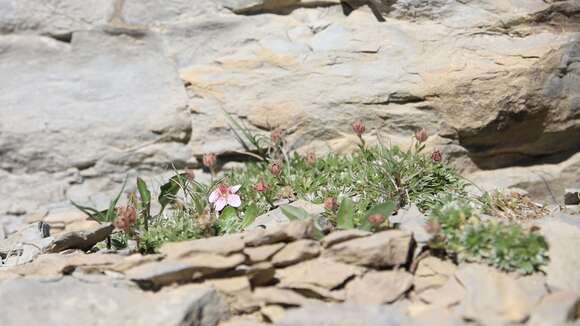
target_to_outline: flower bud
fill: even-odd
[[[435,150],[431,155],[431,158],[433,162],[438,163],[442,161],[442,154],[439,150]]]
[[[421,130],[416,131],[415,136],[416,140],[420,143],[424,143],[427,140],[428,136],[426,130],[423,128],[419,129]]]
[[[311,151],[307,153],[306,160],[307,165],[312,166],[314,166],[316,163],[317,157],[316,159],[316,154],[312,151]]]
[[[282,137],[282,130],[279,128],[277,128],[272,131],[270,137],[271,135],[271,140],[273,144],[277,144],[281,141]]]
[[[126,232],[130,229],[132,225],[136,223],[137,213],[135,207],[129,206],[119,207],[116,210],[117,217],[114,222],[114,226],[118,229]]]
[[[357,120],[352,124],[352,128],[355,133],[358,137],[361,137],[364,132],[365,132],[366,128],[364,124],[361,120]]]
[[[272,163],[271,162],[270,168],[270,172],[273,174],[271,175],[278,176],[280,174],[281,170],[282,169],[280,164],[276,162]]]
[[[324,200],[324,207],[325,209],[330,211],[334,211],[338,209],[338,203],[336,198],[334,197],[329,197]]]
[[[262,193],[267,191],[268,189],[268,185],[262,180],[261,180],[254,186],[255,191]]]
[[[207,168],[211,168],[214,167],[217,161],[217,158],[215,154],[205,154],[203,157],[202,162],[203,160],[203,165],[207,167]]]
[[[375,226],[378,226],[384,223],[386,219],[385,216],[384,216],[380,214],[375,214],[368,216],[368,222]]]
[[[195,178],[195,173],[193,169],[189,169],[189,168],[185,170],[184,173],[186,177],[189,181],[193,181]]]

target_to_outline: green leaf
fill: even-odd
[[[375,214],[379,214],[384,216],[388,219],[391,216],[395,209],[396,205],[394,201],[387,201],[377,205],[373,207],[366,212],[365,217],[361,224],[360,228],[368,231],[372,229],[372,224],[368,221],[368,217]]]
[[[344,198],[341,203],[339,210],[337,214],[337,227],[341,229],[350,229],[354,228],[354,204],[352,200],[348,198]]]
[[[150,204],[151,200],[151,194],[149,190],[148,189],[147,185],[144,180],[139,177],[137,179],[137,187],[141,198],[142,206],[147,208]]]
[[[174,202],[176,198],[175,197],[179,191],[182,187],[183,182],[186,177],[184,174],[177,174],[171,178],[167,183],[163,184],[160,188],[160,193],[158,197],[158,200],[161,206],[161,211],[160,209],[159,216],[162,213],[167,205]]]
[[[106,212],[106,222],[112,222],[116,216],[115,208],[125,188],[127,182],[127,178],[126,178],[121,189],[115,198],[111,201],[108,209]]]
[[[255,220],[259,213],[258,208],[255,204],[250,204],[246,209],[244,213],[244,219],[242,223],[242,227],[245,228],[252,224]]]
[[[102,211],[98,211],[95,209],[91,207],[85,206],[78,204],[71,200],[71,204],[84,213],[91,219],[92,219],[100,223],[105,222],[106,214],[108,210],[108,209]]]
[[[225,207],[227,208],[223,209],[221,213],[219,218],[223,220],[227,220],[235,216],[236,216],[236,209],[232,207]]]
[[[281,211],[288,219],[292,221],[295,220],[304,220],[310,218],[310,216],[308,212],[301,208],[296,207],[289,205],[282,205],[284,206],[280,206]]]

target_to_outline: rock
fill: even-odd
[[[323,253],[323,257],[331,258],[337,261],[356,265],[380,268],[405,265],[408,261],[412,245],[412,240],[411,235],[407,232],[395,230],[390,230],[377,233],[371,236],[351,240],[337,244],[327,249]]]
[[[344,289],[330,290],[320,286],[302,282],[304,283],[280,284],[275,285],[280,288],[293,290],[308,298],[309,298],[331,302],[341,302],[345,301],[346,297],[346,292]]]
[[[440,307],[449,307],[458,303],[463,300],[466,294],[465,289],[462,284],[460,284],[455,276],[448,278],[447,282],[442,286],[438,288],[433,288],[423,291],[418,294],[419,299],[427,303]]]
[[[314,300],[306,298],[291,290],[278,288],[274,287],[260,287],[255,289],[253,295],[253,299],[259,302],[263,305],[280,305],[286,307],[296,307],[315,302]]]
[[[552,326],[573,324],[575,322],[577,323],[578,316],[580,315],[580,296],[576,293],[563,291],[550,294],[543,299],[538,306],[536,306],[532,312],[527,325],[534,326]]]
[[[347,301],[358,304],[383,304],[392,303],[398,299],[413,286],[413,276],[405,271],[387,271],[385,272],[370,272],[348,283],[346,288],[347,292]]]
[[[99,242],[103,241],[109,237],[114,229],[114,226],[110,223],[102,224],[94,228],[85,230],[64,232],[54,239],[46,249],[46,252],[51,253],[60,252],[69,249],[79,249],[85,251],[90,249]]]
[[[490,267],[478,265],[467,265],[460,268],[456,274],[459,281],[465,287],[466,293],[465,298],[461,304],[464,318],[477,321],[483,324],[500,324],[503,322],[511,322],[515,323],[525,321],[528,317],[532,309],[535,302],[532,302],[525,291],[519,286],[515,279]]]
[[[139,254],[133,254],[122,258],[122,260],[109,267],[108,269],[117,272],[124,272],[132,268],[143,265],[148,263],[162,260],[165,256],[158,254],[143,255]]]
[[[329,326],[365,325],[372,326],[387,326],[406,325],[411,321],[399,310],[390,306],[376,305],[333,304],[335,305],[312,304],[300,308],[287,311],[285,317],[276,325],[285,326],[314,325]]]
[[[432,324],[436,320],[437,325],[444,326],[462,326],[468,324],[459,317],[454,315],[449,309],[438,307],[430,307],[419,313],[415,315],[412,315],[412,323],[409,325],[418,326],[424,326]]]
[[[253,264],[255,263],[262,262],[268,260],[275,254],[281,250],[286,244],[280,243],[275,243],[277,244],[268,245],[252,248],[245,248],[244,253],[248,258],[249,263]]]
[[[580,190],[578,189],[567,189],[565,190],[564,199],[564,204],[567,205],[579,205],[580,203]]]
[[[281,320],[282,320],[286,313],[286,311],[283,306],[277,305],[268,305],[261,308],[261,312],[268,321],[272,323],[276,323]]]
[[[236,277],[230,278],[209,280],[204,282],[204,284],[214,287],[217,291],[225,296],[231,311],[234,314],[239,314],[243,313],[246,314],[259,310],[259,304],[253,300],[251,285],[247,277],[242,276],[240,277]]]
[[[54,203],[67,202],[71,199],[82,204],[90,204],[101,196],[106,196],[105,206],[119,190],[122,181],[133,167],[155,173],[165,170],[168,162],[185,162],[192,156],[188,143],[191,127],[187,110],[187,97],[171,60],[165,55],[157,38],[134,39],[124,35],[115,36],[87,30],[83,22],[83,28],[73,27],[68,41],[64,42],[52,38],[27,34],[0,36],[0,47],[2,51],[2,71],[14,77],[0,79],[0,86],[4,91],[0,97],[2,121],[0,128],[3,134],[0,148],[2,152],[0,180],[4,185],[0,193],[0,214],[9,211],[33,212]],[[54,13],[50,16],[63,22],[79,22],[87,16],[79,12],[100,16],[103,8],[110,9],[112,1],[99,0],[89,6],[80,1],[58,1],[50,5],[59,6],[57,10],[74,9],[69,13],[77,18],[71,19]],[[19,4],[15,7],[34,16],[40,9],[25,9]],[[55,79],[38,79],[39,70]],[[40,93],[28,90],[23,85],[47,91]],[[9,8],[21,1],[9,1]],[[42,24],[51,22],[41,17]],[[103,195],[103,190],[112,193]],[[30,64],[22,65],[23,60]]]
[[[421,213],[416,205],[413,204],[408,207],[403,208],[398,211],[397,215],[393,215],[389,217],[389,221],[393,224],[398,224],[400,230],[408,231],[412,234],[415,241],[420,244],[426,244],[433,236],[426,231],[425,227],[427,220],[426,216],[422,213]]]
[[[244,248],[244,243],[239,234],[233,234],[216,237],[213,237],[181,242],[172,242],[162,245],[159,251],[170,259],[177,259],[186,257],[200,253],[204,253],[224,255],[229,255],[237,253],[241,253]]]
[[[303,220],[293,221],[287,224],[283,224],[267,229],[258,228],[248,231],[242,235],[242,238],[246,245],[246,246],[253,247],[281,242],[290,242],[302,239],[312,239],[314,234],[314,222],[310,219],[308,220]]]
[[[580,274],[576,272],[580,266],[580,254],[577,249],[580,244],[580,225],[575,217],[561,214],[557,217],[547,217],[538,222],[541,234],[546,238],[549,247],[548,254],[550,259],[545,268],[547,275],[547,283],[550,289],[554,291],[559,290],[571,291],[580,293]]]
[[[46,249],[53,239],[50,236],[50,229],[48,224],[41,222],[26,225],[15,233],[9,236],[8,238],[0,240],[0,258],[2,258],[0,266],[12,266],[27,263],[33,260]]]
[[[124,259],[123,257],[109,254],[87,254],[80,252],[75,252],[70,254],[47,254],[41,255],[31,263],[21,265],[8,269],[10,272],[29,277],[32,276],[61,276],[65,274],[70,274],[76,269],[80,267],[86,272],[102,272]]]
[[[341,230],[335,231],[327,235],[322,239],[321,243],[324,248],[328,248],[335,244],[353,239],[364,237],[371,235],[373,233],[358,229],[351,229],[349,230]]]
[[[288,287],[293,287],[305,284],[317,286],[328,290],[332,290],[341,286],[349,279],[364,272],[364,269],[359,267],[345,264],[322,258],[307,261],[282,269],[276,270],[276,276],[279,280],[279,286]]]
[[[320,245],[318,241],[310,240],[306,239],[302,239],[288,244],[282,249],[272,257],[272,264],[276,267],[283,267],[291,265],[307,260],[317,257],[320,253]]]
[[[280,208],[276,208],[261,216],[257,217],[254,221],[247,229],[253,229],[259,226],[267,229],[275,226],[280,224],[284,224],[289,222],[289,220],[282,212]],[[292,206],[306,210],[311,216],[317,216],[323,213],[324,209],[323,205],[315,204],[301,199],[289,204]]]
[[[234,274],[240,273],[248,277],[253,287],[269,285],[273,281],[275,273],[276,272],[274,266],[269,262],[262,262],[250,266],[244,265],[240,265],[235,268]]]
[[[213,289],[196,286],[187,286],[156,293],[142,292],[129,284],[117,281],[95,282],[81,281],[71,277],[66,277],[59,280],[45,281],[34,279],[22,279],[0,282],[0,313],[6,325],[44,325],[48,326],[87,325],[112,325],[116,324],[129,325],[217,325],[219,321],[228,318],[227,307]],[[35,313],[21,313],[26,311]]]
[[[214,254],[197,254],[187,258],[175,261],[167,260],[159,262],[153,262],[141,265],[127,270],[125,274],[128,278],[138,283],[144,287],[156,288],[174,283],[186,282],[190,282],[197,278],[213,276],[218,273],[233,269],[245,261],[245,257],[240,254],[236,254],[226,257]]]
[[[444,261],[435,257],[431,256],[423,259],[418,263],[418,267],[414,276],[414,288],[415,292],[419,293],[426,290],[439,288],[447,283],[448,279],[454,275],[457,270],[457,266],[449,261]]]

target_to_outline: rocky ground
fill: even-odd
[[[255,325],[273,323],[284,325],[410,325],[508,325],[580,325],[580,219],[577,193],[565,197],[565,188],[578,187],[580,174],[580,3],[576,0],[321,0],[93,0],[0,0],[0,279],[0,325]],[[218,153],[220,168],[228,169],[244,158],[223,111],[228,112],[258,134],[281,127],[291,150],[347,153],[359,143],[350,131],[352,121],[362,119],[368,123],[367,144],[381,141],[406,146],[416,130],[424,127],[430,135],[426,148],[442,150],[444,158],[478,186],[472,191],[515,187],[556,208],[546,217],[528,222],[548,239],[550,261],[544,270],[531,275],[507,274],[479,264],[458,263],[435,256],[418,255],[422,237],[414,230],[392,230],[371,234],[360,231],[337,231],[318,242],[308,221],[281,224],[270,215],[258,219],[267,229],[254,228],[242,234],[164,245],[159,254],[142,256],[129,249],[118,252],[93,249],[114,230],[110,224],[101,225],[70,209],[70,200],[104,209],[127,176],[142,176],[155,190],[175,169],[200,168],[203,153]]]
[[[91,250],[94,244],[105,239],[113,229],[111,225],[99,225],[76,213],[48,216],[0,241],[0,255],[4,258],[0,270],[0,313],[3,325],[217,325],[374,325],[580,325],[580,252],[580,206],[569,206],[531,223],[548,239],[550,261],[543,271],[528,275],[504,273],[485,265],[455,262],[431,255],[418,254],[421,244],[420,233],[401,230],[388,230],[372,234],[361,230],[334,231],[318,241],[314,239],[313,220],[279,222],[276,211],[258,219],[266,228],[257,227],[243,233],[162,245],[159,254],[148,255],[132,254],[130,250],[118,252]]]

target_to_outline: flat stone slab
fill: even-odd
[[[156,293],[142,291],[129,283],[105,279],[101,282],[97,281],[80,280],[72,277],[49,281],[37,279],[17,279],[0,282],[0,313],[3,325],[33,325],[56,326],[91,325],[99,326],[114,325],[140,326],[145,325],[215,325],[228,316],[227,307],[215,290],[205,287],[187,286]]]

